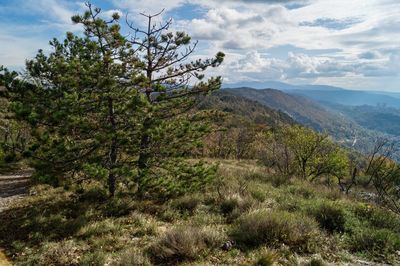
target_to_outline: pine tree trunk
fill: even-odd
[[[117,144],[117,140],[115,135],[116,131],[116,123],[114,113],[113,105],[113,101],[111,97],[108,98],[109,120],[110,122],[113,135],[111,142],[110,150],[109,154],[110,158],[109,174],[108,178],[109,192],[112,198],[115,194],[115,189],[116,177],[113,171],[117,161],[117,155],[118,151]]]
[[[138,178],[139,190],[141,189],[140,184],[143,180],[143,178],[146,174],[147,170],[149,166],[150,155],[150,151],[149,151],[151,139],[149,132],[149,130],[151,126],[151,118],[146,118],[143,124],[143,133],[141,139],[140,145],[140,149],[138,161]]]

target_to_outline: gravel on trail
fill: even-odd
[[[30,178],[31,172],[20,172],[22,173],[10,174],[3,174],[5,175],[0,174],[0,212],[8,208],[13,201],[22,197],[28,193],[30,182]]]

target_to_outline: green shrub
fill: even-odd
[[[241,215],[243,213],[249,210],[255,205],[255,201],[250,197],[246,197],[244,198],[238,195],[234,195],[225,199],[220,202],[220,209],[222,214],[227,217],[231,220],[235,219]]]
[[[318,226],[315,221],[307,217],[298,214],[294,214],[282,211],[275,211],[259,210],[245,215],[238,219],[232,231],[232,236],[238,243],[244,247],[255,247],[266,244],[270,246],[277,246],[281,244],[285,244],[298,251],[307,252],[314,250],[318,241]]]
[[[155,262],[166,264],[171,264],[187,260],[194,260],[197,258],[209,248],[218,247],[221,243],[221,239],[219,234],[215,231],[199,227],[189,226],[181,226],[173,229],[165,234],[165,236],[149,248],[150,253]]]
[[[281,186],[290,184],[291,180],[291,177],[286,175],[278,174],[274,174],[270,176],[269,177],[268,181],[275,187],[279,187]]]
[[[181,216],[181,214],[174,209],[172,208],[167,208],[160,212],[158,216],[162,221],[171,223],[172,222],[180,218]]]
[[[82,258],[79,265],[86,266],[103,266],[105,263],[107,257],[105,252],[99,251],[95,251],[97,252],[89,253],[85,253]]]
[[[119,217],[127,215],[136,208],[133,201],[129,198],[126,198],[114,197],[110,199],[109,199],[105,205],[104,206],[104,213],[106,216]]]
[[[103,202],[107,200],[109,198],[106,190],[103,188],[99,186],[94,186],[92,187],[91,187],[85,191],[83,190],[79,197],[80,202],[81,201],[85,201],[93,203]]]
[[[0,168],[4,167],[5,163],[4,158],[4,152],[2,148],[0,146]]]
[[[181,212],[185,213],[193,214],[199,205],[200,203],[201,205],[202,200],[199,196],[193,195],[189,195],[177,199],[173,202],[173,206]]]
[[[323,260],[315,258],[311,259],[305,266],[325,266],[326,264]]]
[[[301,184],[295,184],[297,185],[290,186],[289,185],[288,190],[291,194],[296,195],[298,195],[304,198],[305,199],[310,199],[315,197],[315,189],[307,185]]]
[[[279,204],[279,209],[284,211],[293,212],[301,211],[305,201],[300,198],[294,196],[289,194],[283,193],[282,193],[277,196],[276,200]]]
[[[255,266],[272,266],[276,263],[278,258],[276,253],[271,251],[264,251],[260,257],[258,259],[255,264]]]
[[[322,202],[315,208],[311,210],[311,213],[322,228],[326,230],[331,233],[336,232],[344,232],[345,228],[346,220],[345,213],[342,207],[338,206],[333,203]]]
[[[239,202],[238,198],[228,198],[221,201],[220,205],[220,209],[222,213],[222,214],[227,215],[233,212],[233,210],[239,206]]]
[[[350,250],[353,252],[366,252],[372,255],[386,255],[390,254],[394,252],[400,248],[400,236],[387,229],[358,228],[360,229],[356,231],[350,236],[349,242]]]
[[[5,154],[4,158],[4,162],[7,163],[12,163],[18,161],[16,160],[20,160],[19,159],[16,153],[14,152],[9,152]]]
[[[368,204],[358,204],[354,209],[355,213],[359,219],[368,221],[371,225],[377,228],[386,228],[394,231],[400,234],[400,218],[396,215],[386,209],[384,209]]]
[[[121,231],[121,225],[117,223],[117,221],[110,219],[106,219],[101,221],[89,223],[79,229],[81,230],[78,231],[78,235],[83,238],[88,238],[94,236],[98,236],[102,235],[109,234],[117,233]]]

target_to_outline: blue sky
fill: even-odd
[[[100,7],[108,14],[116,11],[128,14],[139,26],[144,22],[138,13],[143,12],[153,13],[165,8],[163,19],[174,18],[173,30],[184,30],[200,42],[196,56],[210,56],[221,50],[225,52],[227,56],[223,66],[209,74],[223,76],[225,83],[233,83],[241,81],[260,81],[273,80],[296,84],[325,84],[349,88],[394,91],[400,91],[400,0],[212,0],[93,0],[92,3]],[[67,30],[79,34],[81,28],[70,23],[70,16],[84,11],[84,1],[74,0],[0,0],[0,64],[22,71],[25,59],[33,57],[39,48],[49,51],[48,42],[52,37],[63,38]]]

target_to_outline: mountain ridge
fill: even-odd
[[[338,104],[355,106],[360,105],[384,105],[397,108],[400,108],[400,93],[379,91],[355,90],[326,85],[296,85],[275,81],[267,81],[265,82],[243,82],[232,84],[224,84],[222,88],[232,88],[245,87],[257,89],[263,89],[270,88],[280,90],[290,94],[302,95],[319,102],[326,102]]]

